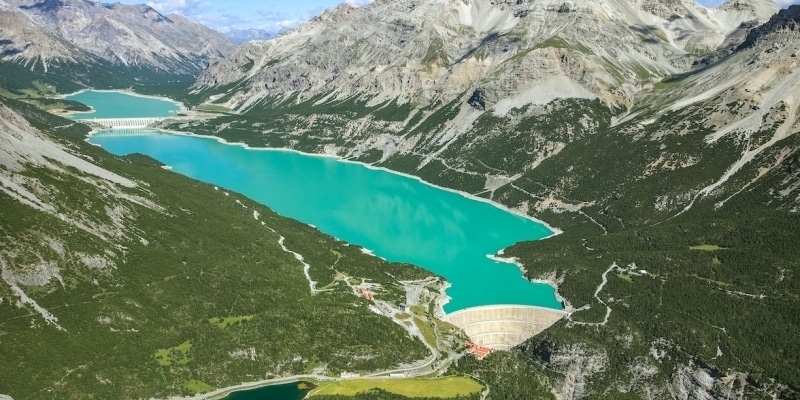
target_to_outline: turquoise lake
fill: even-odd
[[[273,400],[277,399],[284,400],[299,400],[304,398],[311,389],[300,389],[301,382],[295,382],[286,384],[266,386],[258,388],[234,392],[223,398],[226,400]],[[310,384],[303,383],[303,385],[309,385],[311,388]]]
[[[77,101],[92,107],[95,111],[75,113],[70,117],[74,119],[105,118],[129,118],[162,117],[174,116],[180,109],[178,105],[170,100],[151,97],[138,96],[112,91],[99,91],[87,90],[66,96],[65,99]]]
[[[526,281],[517,265],[493,261],[487,257],[519,241],[540,239],[551,235],[552,231],[543,224],[515,214],[488,202],[431,186],[413,178],[333,158],[272,149],[249,149],[236,145],[225,144],[210,138],[163,133],[143,136],[105,136],[101,133],[91,137],[90,141],[117,155],[137,153],[145,154],[170,166],[175,172],[243,194],[283,215],[315,226],[323,232],[371,250],[377,255],[391,261],[413,263],[443,276],[453,285],[446,291],[452,300],[443,308],[448,312],[481,305],[506,304],[532,305],[562,309],[552,286]]]

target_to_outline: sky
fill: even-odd
[[[170,14],[177,13],[224,33],[234,29],[245,29],[252,28],[269,30],[275,32],[285,28],[293,28],[306,21],[325,10],[344,2],[354,6],[364,6],[373,0],[100,0],[104,2],[113,2],[118,1],[125,4],[147,4],[163,14]]]
[[[364,6],[373,0],[117,0],[128,5],[146,3],[163,14],[178,13],[221,32],[226,33],[234,29],[247,29],[251,28],[262,29],[277,32],[285,28],[293,28],[323,11],[344,2],[354,6]],[[699,3],[707,7],[714,7],[724,2],[724,0],[698,0]],[[800,4],[800,0],[775,0],[781,7],[786,7],[792,4]],[[114,0],[102,0],[107,3]]]

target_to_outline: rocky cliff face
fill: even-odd
[[[797,32],[800,31],[800,7],[793,6],[772,16],[768,22],[757,28],[750,31],[745,39],[739,48],[742,49],[756,46],[757,44],[766,42],[768,46],[771,41],[779,42],[773,46],[776,49],[784,46],[797,39]],[[794,57],[798,56],[795,52]]]
[[[85,61],[95,57],[116,65],[158,71],[173,75],[195,75],[206,66],[208,59],[225,56],[235,49],[235,45],[218,33],[178,15],[165,16],[146,5],[107,4],[82,0],[8,0],[0,3],[0,18],[4,19],[0,32],[0,44],[4,59],[28,65],[39,65],[45,68],[50,63]]]
[[[685,400],[742,399],[746,398],[744,391],[746,374],[738,373],[727,375],[720,374],[720,372],[702,368],[694,365],[680,365],[673,375],[670,387],[670,393],[676,400]]]
[[[28,64],[40,63],[42,67],[46,68],[49,62],[75,62],[81,57],[81,53],[65,40],[59,37],[56,27],[37,21],[34,17],[23,11],[6,3],[0,3],[0,49],[2,49],[2,59],[7,60],[18,60]]]

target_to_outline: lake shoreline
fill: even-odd
[[[210,140],[225,146],[233,146],[241,149],[261,152],[290,153],[308,157],[314,157],[334,160],[338,162],[360,166],[367,170],[382,172],[387,174],[412,180],[421,185],[453,194],[465,199],[484,204],[503,212],[534,223],[542,230],[537,235],[544,235],[538,238],[518,239],[514,242],[496,243],[500,248],[492,248],[486,249],[499,256],[507,248],[522,241],[547,239],[562,233],[560,229],[554,227],[543,221],[524,213],[520,210],[513,209],[489,199],[481,197],[462,191],[442,186],[428,182],[418,176],[345,158],[337,155],[314,153],[310,153],[288,148],[254,147],[246,143],[229,141],[219,136],[198,134],[186,131],[157,128],[146,128],[157,135],[174,136]],[[533,303],[523,299],[514,300],[513,303],[535,305],[559,311],[564,311],[566,303],[564,299],[560,294],[556,282],[535,280],[528,279],[524,274],[524,268],[517,263],[511,262],[519,269],[523,271],[520,281],[525,281],[537,285],[544,285],[550,288],[554,301],[537,301]],[[443,288],[443,297],[438,300],[435,308],[438,313],[444,315],[448,313],[445,308],[452,300],[451,294],[447,294]],[[99,133],[109,131],[104,129],[100,130],[96,129],[90,131],[86,140],[90,144],[102,146],[92,142],[92,138]],[[426,265],[425,269],[435,274],[442,274],[437,268],[431,269],[426,263],[412,262],[418,265]],[[458,304],[456,309],[449,312],[481,305],[467,304]],[[164,169],[171,169],[170,161],[164,160]],[[145,97],[164,100],[160,97],[143,95],[139,97]],[[128,94],[127,92],[114,90],[109,92]],[[357,241],[346,240],[360,246]],[[338,236],[333,232],[329,232],[333,237]],[[447,288],[451,287],[453,283],[448,282]],[[465,294],[457,290],[459,296]],[[498,299],[505,304],[513,304]],[[410,260],[399,260],[403,262],[411,262]],[[373,253],[376,257],[384,258]]]
[[[152,128],[152,129],[168,133],[172,135],[181,136],[195,137],[213,140],[225,145],[236,146],[253,151],[264,151],[289,152],[314,157],[330,158],[345,163],[360,165],[368,169],[385,172],[415,180],[425,185],[441,190],[457,194],[468,199],[477,201],[491,205],[501,210],[509,213],[529,220],[543,226],[549,230],[551,234],[536,240],[544,240],[562,234],[562,230],[549,224],[547,222],[486,198],[481,197],[459,190],[438,185],[427,181],[415,175],[348,159],[335,155],[316,153],[310,153],[288,148],[254,147],[246,143],[238,142],[231,142],[218,136],[197,134],[190,132],[179,131],[160,128]],[[90,136],[99,131],[94,130],[89,133]],[[499,252],[504,251],[505,247],[497,250]]]
[[[142,98],[170,102],[179,108],[174,115],[165,118],[175,117],[180,113],[187,113],[190,111],[183,102],[180,102],[170,98],[137,93],[131,90],[117,89],[89,89],[82,89],[75,92],[56,96],[54,98],[65,100],[68,100],[67,97],[78,95],[85,92],[117,93]],[[84,114],[90,114],[98,112],[93,106],[86,104],[92,110],[88,111],[68,111],[60,112],[59,115],[66,118],[75,117]]]
[[[320,153],[309,153],[287,148],[254,147],[242,142],[231,142],[218,136],[210,135],[204,135],[188,132],[154,128],[161,131],[177,135],[191,136],[212,139],[224,144],[239,146],[249,150],[262,151],[285,151],[297,153],[309,156],[334,158],[342,162],[358,164],[370,169],[388,172],[416,180],[426,185],[457,194],[473,200],[484,202],[505,211],[545,226],[553,234],[537,240],[549,239],[564,232],[544,221],[517,210],[491,200],[459,190],[439,185],[426,181],[420,177],[415,175],[348,159],[340,156]],[[62,99],[88,91],[120,93],[137,97],[159,100],[165,100],[171,102],[179,107],[179,112],[185,113],[189,112],[184,103],[165,97],[141,94],[133,91],[120,89],[82,89],[73,93],[57,96]],[[94,107],[89,106],[93,111],[81,112],[68,112],[61,115],[70,115],[95,112]],[[93,130],[88,134],[91,135],[97,131]]]
[[[553,277],[548,276],[538,279],[527,279],[527,268],[515,257],[502,257],[503,253],[502,250],[494,255],[487,255],[487,257],[497,262],[513,264],[517,266],[522,273],[523,278],[528,280],[533,283],[548,285],[553,288],[556,299],[558,301],[562,304],[562,309],[559,311],[564,311],[568,313],[572,312],[574,308],[570,302],[559,293],[559,282]]]

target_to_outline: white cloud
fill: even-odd
[[[243,27],[252,25],[249,20],[241,18],[240,16],[231,14],[214,14],[206,13],[202,15],[193,16],[192,19],[204,25],[212,28],[224,33],[228,32],[234,29],[238,29]]]
[[[257,22],[256,27],[259,29],[271,31],[276,33],[282,30],[294,28],[305,22],[308,18],[303,17],[293,16],[283,12],[265,11],[260,11],[256,13],[258,18],[254,18],[253,22]]]
[[[205,1],[199,0],[156,0],[152,1],[148,1],[146,4],[156,10],[163,14],[180,14],[189,17],[198,15],[211,8],[211,4]]]
[[[349,5],[355,7],[360,7],[371,3],[374,0],[346,0],[345,2]]]
[[[324,0],[317,2],[317,6],[309,6],[305,9],[296,7],[282,8],[265,1],[263,10],[253,10],[253,6],[239,7],[244,4],[226,5],[227,0],[146,0],[146,4],[163,14],[180,14],[202,24],[222,32],[228,32],[232,30],[254,28],[278,32],[282,30],[294,28],[324,11],[327,8],[335,6],[339,2],[343,2],[351,6],[360,7],[370,4],[374,0]],[[121,0],[126,3],[138,3],[138,0]],[[250,9],[250,13],[242,12]]]

